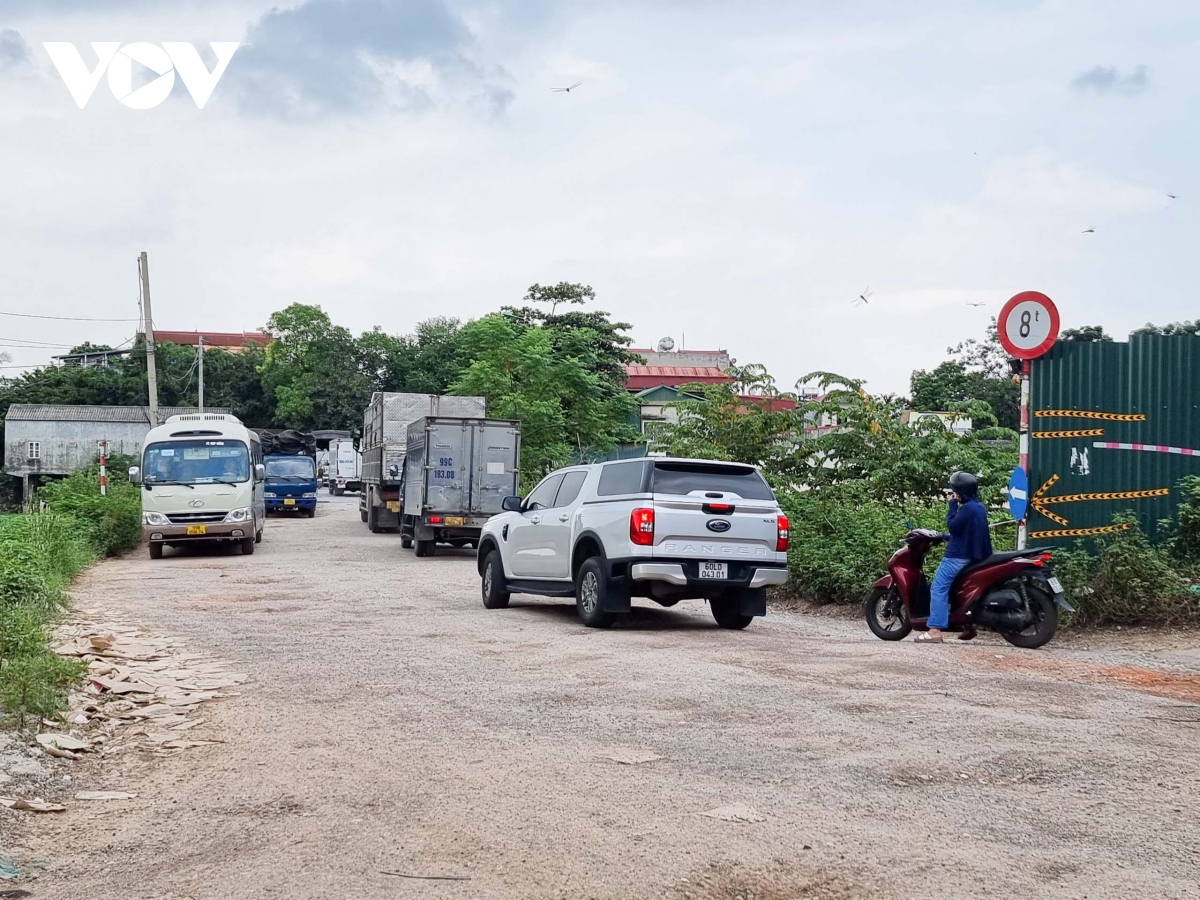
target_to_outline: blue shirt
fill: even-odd
[[[946,558],[976,561],[988,558],[993,554],[986,509],[978,499],[971,499],[960,506],[956,500],[950,501],[947,521],[950,537],[945,554]]]

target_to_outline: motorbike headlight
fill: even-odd
[[[149,526],[165,526],[170,524],[170,521],[166,515],[159,512],[147,511],[143,513],[143,524]]]
[[[317,494],[314,492],[307,492],[303,494],[303,498],[316,498]]]
[[[224,521],[228,523],[236,523],[249,521],[252,517],[252,511],[250,507],[246,507],[232,510],[228,513]]]

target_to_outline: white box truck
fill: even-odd
[[[327,475],[327,482],[331,495],[340,496],[348,491],[353,493],[362,491],[362,458],[352,439],[343,438],[332,441],[328,452]]]
[[[409,425],[421,417],[438,415],[480,417],[486,416],[486,399],[481,397],[389,392],[375,392],[365,412],[360,448],[362,456],[361,475],[363,495],[360,504],[360,517],[374,533],[399,528],[400,490]]]

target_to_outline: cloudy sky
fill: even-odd
[[[470,318],[517,300],[532,282],[586,281],[643,346],[669,334],[693,349],[725,348],[741,362],[764,362],[786,387],[812,369],[864,377],[875,391],[905,391],[911,369],[937,365],[947,345],[980,334],[1005,300],[1019,290],[1039,289],[1058,301],[1065,326],[1098,323],[1119,335],[1140,324],[1200,317],[1193,279],[1200,205],[1197,96],[1200,89],[1200,5],[1182,0],[995,0],[970,4],[939,0],[761,0],[735,4],[713,0],[302,0],[279,6],[253,0],[142,2],[131,0],[2,0],[0,15],[0,313],[136,319],[136,253],[149,251],[156,325],[165,329],[253,330],[290,301],[318,303],[349,328],[404,332],[433,314]],[[120,104],[103,78],[85,109],[76,107],[42,42],[74,41],[89,69],[97,63],[89,41],[192,41],[212,66],[211,40],[243,42],[203,110],[178,80],[164,104],[141,111]],[[0,316],[0,347],[18,366],[44,363],[58,344],[129,339],[137,323],[58,321]],[[570,95],[550,90],[582,79]],[[850,302],[869,287],[869,305]]]

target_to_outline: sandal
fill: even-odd
[[[913,639],[918,643],[942,643],[943,641],[941,634],[934,636],[927,632],[921,632]]]

